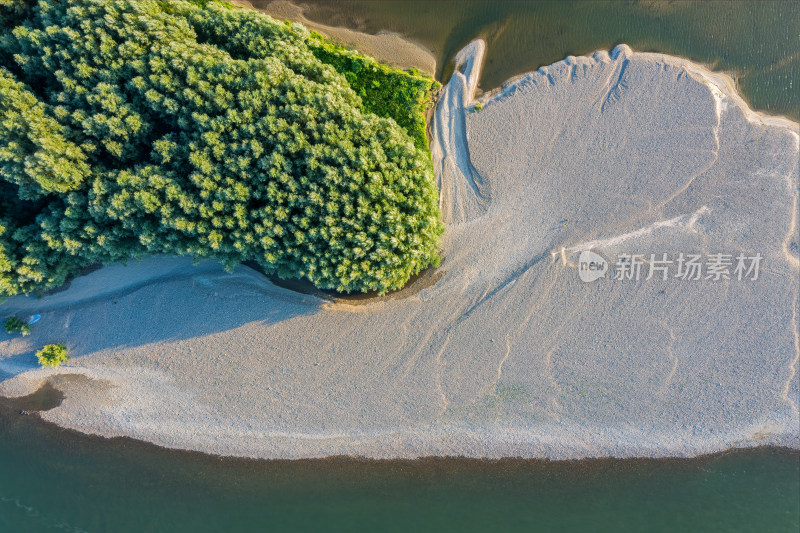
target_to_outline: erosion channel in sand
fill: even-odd
[[[728,78],[678,58],[632,52],[626,45],[588,57],[570,58],[512,81],[474,106],[473,95],[485,46],[478,40],[459,53],[455,73],[442,94],[434,116],[432,150],[447,228],[438,278],[403,297],[350,304],[284,290],[243,265],[228,275],[213,261],[192,266],[189,259],[155,258],[129,266],[113,265],[75,280],[69,289],[41,299],[14,297],[2,305],[3,315],[42,314],[30,337],[0,337],[0,395],[27,395],[56,374],[81,374],[89,379],[58,379],[67,400],[41,416],[62,426],[105,436],[124,435],[166,446],[227,455],[272,458],[317,457],[344,454],[386,458],[444,455],[566,458],[695,455],[733,447],[778,444],[798,448],[798,255],[797,246],[798,124],[753,113],[736,94]],[[590,249],[613,264],[619,255],[732,254],[762,257],[758,279],[685,280],[671,275],[638,279],[581,281],[577,267],[580,253]],[[73,358],[58,370],[37,369],[34,351],[44,343],[65,341]]]

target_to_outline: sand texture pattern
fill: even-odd
[[[688,456],[734,447],[776,444],[798,447],[798,124],[752,113],[735,92],[729,78],[675,57],[635,53],[623,46],[588,57],[573,57],[517,79],[484,99],[478,111],[472,100],[485,45],[476,41],[458,56],[456,73],[445,88],[436,111],[432,149],[446,222],[442,266],[396,297],[348,303],[301,294],[276,286],[243,265],[228,275],[216,263],[157,257],[128,266],[114,265],[75,280],[67,290],[41,299],[14,297],[1,306],[0,315],[41,313],[31,337],[0,336],[0,394],[27,395],[57,373],[83,376],[57,380],[67,400],[42,416],[60,425],[93,434],[134,437],[166,446],[235,456],[294,458],[347,454],[381,458],[437,455],[546,457],[555,459],[607,456]],[[758,279],[708,279],[684,280],[674,270],[646,279],[651,253],[677,260],[680,253],[708,256],[719,253],[762,257]],[[73,358],[59,370],[37,369],[34,353],[42,344],[65,341]],[[584,283],[578,273],[579,253],[590,249],[610,262],[606,277]],[[612,279],[619,254],[639,254],[647,259],[640,279]]]

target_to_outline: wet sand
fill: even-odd
[[[288,20],[299,23],[328,37],[339,44],[357,50],[382,62],[398,68],[416,68],[433,76],[436,71],[436,59],[432,52],[423,46],[395,33],[383,31],[375,35],[354,31],[347,28],[324,25],[310,20],[304,16],[302,7],[285,0],[278,0],[271,2],[262,8],[255,8],[248,0],[235,0],[233,3],[239,6],[260,11],[269,15],[278,20]]]

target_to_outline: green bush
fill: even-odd
[[[62,343],[57,344],[50,344],[45,346],[40,350],[36,352],[36,354],[38,361],[41,366],[50,367],[54,368],[58,366],[69,359],[65,345]]]
[[[393,119],[410,134],[418,148],[427,149],[427,142],[425,113],[430,104],[433,91],[438,88],[438,83],[430,77],[414,69],[404,71],[386,66],[356,52],[334,44],[319,34],[312,32],[311,48],[315,56],[325,63],[331,65],[339,72],[343,74],[354,91],[362,97],[362,109],[366,112]]]
[[[432,93],[440,86],[432,77],[414,68],[403,70],[387,66],[359,53],[336,44],[315,31],[308,32],[302,25],[286,21],[281,24],[256,12],[231,9],[231,5],[213,1],[205,1],[206,11],[194,10],[184,5],[167,2],[171,13],[179,13],[189,21],[201,41],[213,44],[240,59],[263,59],[277,54],[294,68],[300,67],[306,75],[319,75],[319,71],[308,69],[313,62],[298,62],[292,49],[281,46],[288,41],[307,47],[319,61],[334,68],[361,99],[359,107],[362,111],[393,120],[409,134],[419,149],[427,150],[425,113],[432,103]]]
[[[17,316],[13,316],[6,319],[4,323],[4,328],[8,334],[13,334],[18,332],[22,334],[22,336],[28,336],[31,332],[31,325],[21,320]]]
[[[252,258],[266,271],[284,277],[306,277],[319,287],[347,291],[386,291],[399,288],[414,274],[438,262],[438,246],[442,228],[431,160],[425,141],[423,113],[435,82],[419,73],[394,70],[327,42],[299,25],[279,23],[262,14],[211,1],[43,0],[14,3],[11,11],[0,13],[15,26],[0,36],[0,297],[56,287],[86,266],[164,254],[220,259],[228,268]]]

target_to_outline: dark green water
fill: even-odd
[[[0,401],[0,531],[17,533],[58,531],[123,532],[382,531],[488,532],[492,531],[693,532],[797,532],[800,527],[800,456],[797,452],[770,448],[732,452],[691,460],[605,460],[569,462],[447,460],[397,461],[360,461],[341,459],[319,461],[267,462],[220,459],[193,453],[173,452],[130,440],[92,438],[59,429],[20,412],[53,403],[56,395],[46,391],[38,399],[21,402]]]
[[[512,75],[537,69],[572,55],[583,55],[598,49],[609,49],[619,43],[629,44],[636,50],[680,55],[730,73],[735,77],[741,91],[755,109],[800,119],[800,1],[638,2],[634,1],[568,2],[348,0],[302,0],[307,18],[329,25],[344,26],[372,33],[382,30],[396,31],[421,43],[437,53],[440,79],[448,63],[462,46],[477,36],[485,38],[488,45],[486,65],[482,74],[481,87],[488,89],[498,86]],[[269,4],[270,0],[252,0],[257,7]]]

